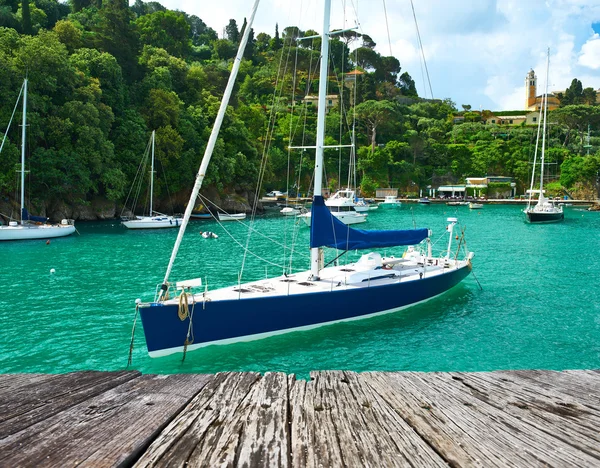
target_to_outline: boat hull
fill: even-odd
[[[126,227],[130,229],[151,229],[174,228],[181,226],[181,219],[168,216],[161,216],[159,217],[144,217],[132,220],[122,221],[122,224]]]
[[[192,327],[194,342],[187,346],[187,351],[212,344],[227,344],[240,341],[249,341],[294,331],[306,330],[339,322],[361,319],[394,312],[431,299],[449,290],[462,281],[471,272],[471,264],[466,265],[443,274],[411,281],[376,286],[370,285],[354,288],[311,293],[228,300],[211,301],[196,304],[192,317]],[[191,319],[179,320],[177,304],[152,303],[142,305],[139,309],[150,357],[159,357],[183,351]]]
[[[300,214],[300,210],[294,208],[286,207],[288,208],[284,208],[279,212],[284,216],[296,216]]]
[[[558,212],[545,212],[525,211],[528,223],[551,223],[560,222],[564,220],[564,214],[562,211]]]
[[[0,241],[24,240],[45,239],[69,236],[76,231],[75,225],[67,224],[65,225],[29,225],[7,226],[0,226]]]
[[[218,217],[219,221],[229,221],[244,220],[246,217],[246,213],[228,214],[226,214],[218,213]]]
[[[212,219],[212,215],[209,213],[193,213],[190,215],[190,219],[205,220]]]

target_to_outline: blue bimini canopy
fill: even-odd
[[[25,207],[23,207],[22,212],[22,221],[44,222],[46,222],[49,218],[31,215],[30,215]]]
[[[342,250],[366,249],[388,247],[404,245],[416,245],[428,237],[428,229],[398,230],[376,230],[368,231],[349,227],[333,216],[325,204],[322,196],[315,196],[313,201],[311,215],[311,225],[310,248],[325,246]]]

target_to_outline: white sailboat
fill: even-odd
[[[527,221],[531,223],[551,223],[563,221],[564,219],[563,207],[555,204],[553,200],[547,199],[544,194],[545,145],[546,131],[546,124],[548,101],[548,91],[549,71],[550,53],[548,48],[547,57],[547,63],[545,93],[542,99],[542,108],[540,114],[542,117],[538,123],[538,128],[532,175],[527,207],[524,211]],[[542,136],[541,151],[539,189],[534,189],[536,164],[540,137],[540,127]],[[537,204],[533,204],[533,193],[539,193]]]
[[[45,239],[68,236],[75,232],[74,220],[68,219],[63,219],[60,224],[47,224],[47,218],[30,215],[25,205],[25,158],[26,136],[27,93],[28,79],[25,77],[21,91],[23,98],[22,132],[21,151],[21,172],[20,212],[21,216],[20,221],[10,220],[8,225],[0,225],[0,241],[5,240],[20,240]],[[6,139],[8,128],[0,147],[0,153]]]
[[[324,0],[316,143],[315,147],[315,174],[310,243],[311,257],[309,270],[245,283],[240,282],[227,287],[211,290],[198,278],[171,284],[169,277],[195,201],[203,181],[231,93],[258,4],[256,0],[244,33],[206,150],[163,281],[154,300],[150,302],[136,301],[136,310],[141,316],[149,356],[154,357],[188,351],[208,345],[253,340],[272,335],[313,328],[342,321],[355,320],[397,311],[440,295],[458,284],[470,273],[472,253],[468,252],[462,236],[453,237],[457,218],[449,218],[446,233],[448,240],[434,255],[428,229],[369,231],[354,229],[344,224],[329,211],[321,194],[325,132],[326,93],[330,34],[329,17],[331,0]],[[357,262],[336,266],[324,266],[324,247],[345,251],[360,249],[368,251]],[[394,246],[409,246],[403,255],[385,257],[370,249],[387,248]],[[214,259],[221,265],[226,259]]]
[[[150,181],[149,206],[149,211],[147,216],[136,216],[132,218],[123,216],[121,216],[122,224],[129,229],[152,229],[173,228],[178,227],[181,223],[181,218],[179,218],[159,213],[153,210],[154,173],[155,149],[155,131],[153,131],[151,137],[151,158]]]

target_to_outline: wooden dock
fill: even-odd
[[[89,372],[56,375],[26,374],[0,375],[0,467],[80,466],[273,466],[316,467],[361,466],[380,467],[405,466],[511,466],[600,467],[600,371],[505,371],[486,373],[402,373],[322,371],[312,373],[310,382],[282,373],[222,373],[214,375],[143,375],[137,372]]]

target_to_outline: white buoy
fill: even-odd
[[[135,300],[135,304],[137,305],[141,303],[142,302],[140,298],[138,298]]]
[[[50,273],[53,274],[55,273],[55,269],[53,267],[51,270],[50,268]]]

